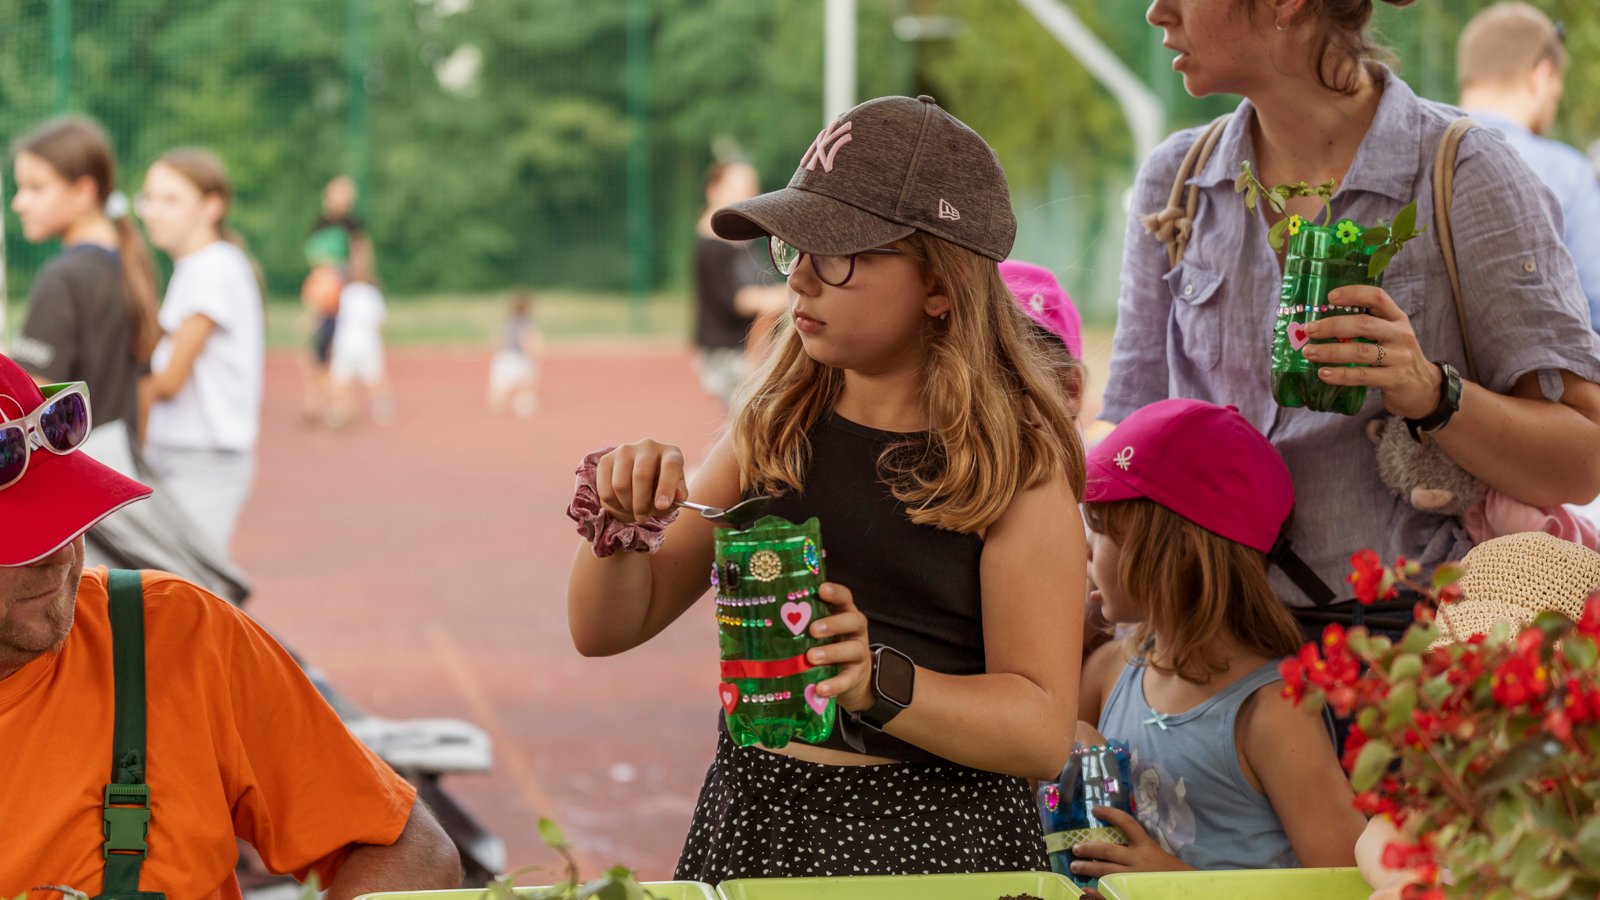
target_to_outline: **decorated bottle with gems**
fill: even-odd
[[[1305,326],[1322,318],[1365,312],[1359,307],[1336,307],[1329,303],[1328,294],[1339,287],[1362,284],[1378,286],[1382,276],[1368,278],[1368,267],[1374,249],[1363,241],[1364,228],[1346,219],[1332,226],[1291,223],[1271,355],[1273,397],[1280,406],[1356,415],[1365,403],[1367,387],[1326,384],[1316,374],[1325,365],[1308,361],[1302,352],[1309,343],[1328,343],[1324,340],[1310,341]]]
[[[1093,887],[1097,879],[1074,874],[1069,867],[1074,858],[1071,849],[1077,843],[1089,841],[1114,843],[1126,846],[1129,842],[1121,829],[1108,825],[1093,814],[1094,807],[1109,807],[1134,815],[1131,788],[1131,754],[1126,744],[1113,740],[1104,745],[1088,747],[1078,742],[1056,781],[1043,784],[1038,788],[1036,799],[1045,837],[1045,843],[1052,870],[1071,879],[1080,886]]]
[[[721,654],[721,679],[718,690],[729,732],[739,746],[762,745],[779,749],[795,739],[816,744],[830,736],[837,716],[835,701],[816,694],[817,684],[836,674],[833,666],[812,667],[806,660],[806,652],[831,640],[810,637],[811,623],[828,615],[828,607],[816,594],[825,577],[819,522],[814,518],[798,525],[777,516],[766,516],[745,530],[720,528],[715,531],[715,560],[712,575]]]

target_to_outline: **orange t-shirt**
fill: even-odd
[[[416,790],[354,738],[281,646],[242,612],[192,584],[163,572],[144,573],[146,642],[147,773],[153,808],[140,890],[164,892],[169,900],[238,899],[235,835],[252,843],[268,866],[303,878],[314,870],[326,886],[354,844],[392,845],[408,821]],[[106,572],[86,570],[80,583],[75,622],[61,651],[35,659],[0,683],[0,897],[11,898],[38,885],[67,885],[97,896],[103,884],[102,799],[111,770],[114,697]]]

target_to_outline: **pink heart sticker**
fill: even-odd
[[[802,635],[812,616],[812,609],[809,604],[801,602],[787,602],[780,609],[781,618],[786,627],[796,636]]]
[[[1305,322],[1292,322],[1288,325],[1287,332],[1288,339],[1292,348],[1298,351],[1303,349],[1310,341]]]
[[[736,685],[724,682],[719,684],[719,694],[722,704],[727,712],[731,714],[739,701],[740,693]]]
[[[813,683],[807,685],[804,693],[806,701],[811,708],[819,715],[824,715],[829,702],[829,698],[819,696],[817,692],[817,684]]]

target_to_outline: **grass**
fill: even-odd
[[[543,335],[554,344],[602,341],[689,341],[692,321],[691,299],[685,294],[660,294],[648,296],[635,308],[626,295],[550,291],[537,294],[537,313]],[[387,342],[392,346],[483,347],[493,342],[507,310],[508,293],[487,294],[443,294],[388,298]],[[298,298],[274,297],[266,305],[266,340],[268,348],[304,347],[309,335]],[[25,300],[15,300],[6,307],[6,335],[15,335],[25,312]]]

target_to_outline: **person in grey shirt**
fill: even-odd
[[[1461,107],[1477,121],[1502,133],[1531,169],[1553,192],[1563,213],[1563,239],[1573,257],[1590,312],[1591,324],[1600,330],[1600,181],[1585,154],[1576,148],[1544,136],[1554,124],[1563,92],[1568,58],[1563,29],[1542,12],[1523,2],[1502,2],[1489,7],[1469,21],[1458,43],[1457,70]]]
[[[1421,223],[1433,221],[1429,170],[1443,133],[1460,111],[1419,98],[1392,70],[1373,62],[1364,29],[1371,13],[1338,18],[1322,4],[1282,12],[1255,0],[1200,5],[1156,0],[1148,11],[1191,95],[1238,94],[1244,96],[1208,161],[1191,179],[1201,197],[1190,230],[1186,256],[1173,268],[1163,243],[1143,228],[1141,217],[1164,210],[1180,163],[1203,129],[1174,134],[1144,162],[1136,182],[1122,274],[1118,321],[1103,418],[1115,422],[1154,400],[1180,396],[1234,405],[1275,444],[1291,469],[1298,506],[1288,537],[1324,589],[1274,572],[1274,588],[1294,607],[1350,597],[1345,581],[1352,554],[1365,548],[1429,565],[1464,556],[1470,541],[1458,521],[1416,510],[1382,484],[1365,430],[1369,420],[1391,414],[1417,420],[1458,464],[1502,493],[1538,506],[1588,502],[1600,491],[1600,348],[1570,255],[1554,225],[1560,214],[1555,200],[1498,132],[1481,128],[1468,133],[1460,146],[1453,201],[1454,244],[1481,383],[1463,383],[1454,416],[1446,399],[1447,371],[1469,369],[1436,229],[1407,246],[1386,273],[1383,288],[1345,288],[1332,301],[1367,308],[1366,314],[1333,317],[1311,325],[1311,338],[1366,337],[1377,343],[1335,343],[1308,347],[1324,382],[1375,387],[1355,417],[1278,407],[1271,397],[1269,352],[1282,274],[1266,233],[1276,217],[1264,203],[1249,211],[1233,189],[1241,162],[1249,160],[1265,183],[1338,181],[1334,214],[1368,224],[1391,218],[1415,198]],[[1315,199],[1291,202],[1287,211],[1309,219],[1322,212]],[[1335,606],[1327,617],[1354,620],[1358,611]]]

